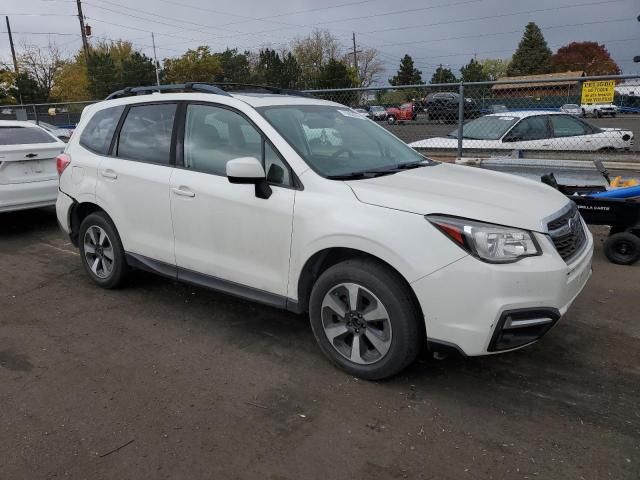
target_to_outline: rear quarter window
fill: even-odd
[[[108,154],[109,148],[116,128],[125,106],[118,106],[100,110],[93,115],[83,130],[79,141],[82,146],[96,153],[104,155]]]
[[[0,145],[12,145],[33,144],[54,143],[58,140],[47,133],[47,132],[39,128],[35,127],[7,126],[2,126],[0,129]]]

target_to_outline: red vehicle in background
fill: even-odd
[[[417,109],[414,103],[410,102],[403,104],[399,107],[390,107],[386,109],[387,115],[387,120],[388,124],[395,124],[396,122],[401,123],[405,121],[412,121],[416,120],[417,116]]]

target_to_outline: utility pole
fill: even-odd
[[[78,17],[80,25],[83,45],[84,54],[88,65],[89,46],[87,38],[83,15],[82,10],[81,0],[76,0],[78,13]]]
[[[151,31],[154,60],[155,72],[157,85],[159,88],[160,84],[159,71],[159,67],[157,59],[156,49],[155,42],[154,33],[152,32]]]
[[[4,18],[6,19],[6,23],[9,40],[12,57],[14,66],[14,70],[17,75],[19,72],[19,68],[15,51],[13,39],[10,24],[8,15]]]
[[[359,85],[359,72],[358,68],[357,55],[358,51],[357,50],[355,32],[353,32],[353,56],[355,72],[356,76],[356,80]]]

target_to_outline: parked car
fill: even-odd
[[[56,173],[56,156],[64,150],[65,144],[44,129],[26,121],[14,121],[0,120],[0,212],[20,210],[55,205],[58,187],[58,179]]]
[[[120,91],[109,100],[86,107],[75,133],[57,160],[60,190],[56,211],[62,228],[78,248],[86,274],[99,286],[110,289],[123,284],[129,268],[139,268],[298,313],[309,312],[312,331],[323,354],[350,374],[376,380],[399,372],[413,361],[426,340],[433,351],[454,349],[471,356],[519,349],[540,339],[563,315],[590,278],[593,239],[570,199],[544,184],[503,174],[430,161],[383,129],[342,105],[300,95],[239,92],[229,93],[209,84],[163,86],[161,95],[135,95],[156,90],[157,86]],[[322,131],[333,132],[322,142]]]
[[[73,129],[59,127],[45,122],[39,121],[38,125],[46,130],[61,140],[66,143],[69,139],[73,133]],[[37,123],[33,120],[29,121],[33,123]]]
[[[369,108],[369,112],[371,116],[371,118],[375,121],[383,121],[387,119],[387,112],[385,108],[381,106],[372,106],[370,107]]]
[[[560,112],[576,116],[578,116],[582,115],[582,110],[580,106],[581,105],[573,104],[565,104],[560,107]]]
[[[425,108],[427,112],[429,120],[435,120],[447,122],[453,122],[457,120],[459,115],[459,110],[460,98],[458,93],[450,92],[430,93],[425,100]],[[465,97],[463,109],[464,113],[464,118],[478,118],[481,114],[480,109],[473,98]]]
[[[415,121],[417,117],[417,111],[413,103],[406,103],[398,107],[390,107],[386,109],[386,119],[388,124],[403,123],[406,121]]]
[[[611,104],[583,104],[580,106],[582,115],[586,117],[590,115],[594,117],[601,117],[605,115],[608,115],[612,117],[615,117],[618,111],[618,106]]]
[[[522,111],[505,114],[490,114],[466,123],[463,127],[463,149],[509,150],[554,150],[587,151],[629,150],[634,142],[633,131],[624,129],[596,127],[574,116],[558,112]],[[409,145],[415,148],[457,149],[457,129],[445,137],[437,137],[416,141]]]

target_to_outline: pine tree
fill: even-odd
[[[393,78],[389,79],[389,83],[394,86],[424,84],[422,77],[422,72],[414,67],[414,63],[412,57],[407,54],[405,54],[400,63],[397,73]]]
[[[548,46],[540,29],[533,21],[526,25],[523,36],[513,57],[507,73],[508,76],[517,76],[550,73],[552,70],[551,59],[552,53]]]
[[[441,64],[436,70],[433,75],[430,82],[432,84],[452,83],[456,83],[458,80],[453,73],[450,68],[444,68]]]
[[[484,70],[482,65],[477,61],[475,59],[471,59],[469,63],[460,69],[461,77],[462,82],[480,82],[489,80],[488,76]]]

